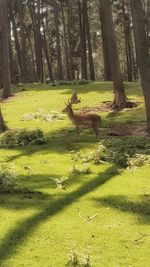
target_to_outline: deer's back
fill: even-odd
[[[84,114],[80,113],[82,114],[74,114],[74,118],[72,120],[73,124],[75,125],[88,126],[86,127],[94,126],[94,125],[98,127],[99,125],[100,127],[101,121],[101,117],[99,115],[95,114],[86,114],[82,113]]]

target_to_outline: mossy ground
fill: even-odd
[[[48,140],[47,144],[14,149],[0,149],[0,162],[14,163],[18,171],[17,181],[20,191],[12,194],[0,194],[0,266],[7,267],[30,266],[35,267],[65,267],[69,259],[68,254],[73,250],[85,255],[90,254],[91,266],[98,267],[116,267],[120,266],[145,267],[150,266],[149,254],[150,240],[150,168],[145,166],[136,170],[119,170],[117,166],[111,164],[105,165],[91,165],[92,174],[75,176],[70,175],[69,171],[76,163],[71,160],[71,151],[86,153],[94,150],[98,144],[93,133],[88,131],[82,133],[79,140],[76,136],[75,131],[67,117],[63,120],[48,122],[39,120],[31,121],[21,121],[22,116],[26,113],[33,112],[40,108],[47,112],[51,110],[61,111],[64,107],[64,103],[70,97],[72,90],[76,89],[82,101],[77,107],[87,107],[99,106],[103,101],[112,100],[112,83],[92,83],[76,87],[68,86],[51,87],[47,85],[29,85],[18,87],[14,90],[15,96],[6,102],[2,103],[3,114],[9,128],[38,128],[42,130]],[[101,113],[104,128],[129,122],[145,122],[145,114],[142,96],[139,83],[126,83],[127,96],[131,99],[141,102],[138,108],[121,111],[114,116],[107,112]],[[60,178],[64,176],[70,176],[65,182],[66,190],[58,189],[52,178]],[[85,222],[78,214],[78,207],[83,218],[97,214],[93,220]],[[112,137],[101,136],[99,139]],[[27,188],[26,192],[20,188]]]

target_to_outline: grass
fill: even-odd
[[[28,85],[14,89],[15,97],[2,104],[3,113],[9,128],[38,128],[42,130],[49,141],[44,145],[13,149],[0,149],[0,163],[6,163],[15,164],[18,171],[17,183],[20,190],[10,194],[0,194],[0,266],[5,267],[32,266],[57,267],[66,267],[71,251],[77,251],[81,254],[90,255],[91,266],[98,267],[115,267],[119,266],[146,267],[150,265],[149,257],[150,235],[150,188],[149,183],[150,171],[148,165],[136,170],[119,170],[117,166],[111,164],[91,165],[92,174],[75,176],[69,174],[70,169],[79,162],[72,162],[71,151],[87,153],[97,148],[97,143],[93,133],[83,132],[78,140],[69,119],[57,121],[51,123],[39,120],[31,121],[21,121],[22,116],[26,113],[33,112],[40,108],[47,112],[51,110],[62,111],[64,103],[70,96],[73,89],[77,89],[82,101],[79,107],[88,106],[96,106],[103,102],[112,98],[111,83],[91,83],[91,84],[75,87],[68,86],[50,87],[46,85]],[[126,88],[129,98],[142,102],[137,109],[125,110],[112,117],[107,112],[101,113],[104,127],[114,124],[145,121],[145,115],[142,96],[139,83],[127,83]],[[65,181],[66,190],[58,189],[54,180],[64,176],[70,177]],[[78,207],[83,218],[97,214],[93,220],[85,222],[78,214]],[[22,88],[27,89],[22,92]]]

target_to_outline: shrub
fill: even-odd
[[[141,154],[136,154],[131,158],[129,158],[128,163],[128,168],[135,168],[135,169],[139,167],[141,167],[145,164],[150,164],[150,156]]]
[[[20,129],[22,130],[10,130],[5,132],[0,138],[0,146],[1,148],[5,148],[22,147],[32,144],[37,144],[39,145],[45,143],[45,138],[44,140],[43,132],[42,131],[38,129],[34,130]]]
[[[84,175],[84,174],[88,175],[92,173],[91,168],[88,166],[86,166],[81,169],[80,169],[75,166],[74,165],[70,171],[70,174],[73,175]]]
[[[0,192],[8,192],[13,190],[16,185],[16,176],[17,176],[15,167],[13,165],[3,164],[0,167]]]
[[[89,267],[91,266],[90,261],[90,255],[88,254],[85,255],[81,254],[77,253],[79,252],[73,251],[72,251],[69,256],[69,260],[67,264],[67,266],[72,267]]]

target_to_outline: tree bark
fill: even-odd
[[[85,23],[83,14],[81,6],[80,0],[77,0],[78,6],[79,23],[80,42],[80,52],[81,62],[82,78],[83,79],[87,80],[88,79],[87,74],[87,61],[86,48],[86,44],[85,27]]]
[[[90,25],[88,13],[87,4],[87,0],[83,0],[83,15],[85,18],[86,32],[87,38],[88,52],[89,66],[90,80],[95,81],[95,75],[94,64],[92,51],[91,36],[90,29]]]
[[[54,16],[54,20],[56,33],[56,37],[57,53],[57,61],[58,77],[57,76],[58,80],[62,80],[64,79],[63,70],[62,58],[61,51],[60,36],[59,27],[58,12],[58,6],[56,2],[56,0],[53,0]]]
[[[142,84],[142,88],[145,102],[147,121],[147,130],[150,134],[150,59],[149,50],[148,39],[146,34],[145,23],[144,10],[143,12],[142,4],[141,0],[130,0],[131,10],[133,21],[135,40],[137,54],[137,58]]]
[[[103,52],[104,68],[104,80],[107,81],[112,81],[112,77],[111,70],[110,61],[108,57],[109,57],[108,51],[107,42],[105,38],[105,29],[103,28],[104,24],[102,20],[102,17],[100,5],[99,6],[99,14],[101,26],[102,42],[103,48]]]
[[[3,90],[2,97],[4,98],[8,98],[10,95],[11,97],[11,83],[10,72],[10,68],[9,49],[9,37],[8,30],[9,32],[8,19],[8,4],[7,0],[0,0],[0,40],[2,49],[1,52],[1,56],[2,62],[1,60],[2,68],[2,80]]]
[[[2,114],[1,107],[0,108],[0,133],[4,132],[4,131],[8,130],[7,126],[6,125]]]
[[[113,88],[114,95],[114,99],[112,104],[114,108],[122,108],[126,106],[127,99],[124,88],[122,75],[121,72],[120,66],[119,57],[116,39],[112,14],[111,5],[110,0],[100,0],[101,20],[104,35],[103,36],[105,40],[107,48],[109,61],[110,61],[111,72],[112,74],[113,84],[114,90]]]

